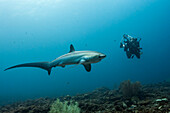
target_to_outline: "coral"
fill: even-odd
[[[136,81],[138,82],[133,83],[132,84],[130,80],[125,80],[127,81],[122,82],[119,87],[119,89],[122,93],[124,97],[130,98],[134,96],[138,96],[138,95],[140,91],[141,86],[140,82]]]
[[[61,102],[58,98],[51,106],[49,113],[80,113],[80,108],[78,107],[78,103],[77,102],[73,103],[72,101],[68,102],[69,101]]]
[[[169,113],[170,109],[170,82],[159,82],[161,83],[142,85],[141,90],[138,94],[138,96],[134,96],[131,98],[122,98],[122,94],[123,93],[118,90],[111,90],[105,87],[96,89],[92,92],[91,92],[86,93],[73,96],[66,95],[68,96],[57,97],[61,100],[56,103],[65,102],[68,101],[66,105],[70,105],[70,99],[74,102],[78,102],[80,104],[76,106],[78,106],[81,108],[81,112],[84,113],[135,113],[133,112],[140,113]],[[0,106],[0,113],[48,113],[50,110],[51,105],[56,101],[56,98],[41,98],[39,99],[31,100],[5,105]],[[61,111],[57,111],[62,113],[64,113]]]

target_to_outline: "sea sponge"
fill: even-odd
[[[125,80],[127,81],[124,81],[120,84],[119,89],[122,93],[124,97],[126,97],[130,98],[134,96],[138,96],[140,91],[141,86],[140,82],[136,81],[135,83],[131,83],[131,81],[129,80]]]
[[[80,113],[81,110],[80,109],[78,106],[78,103],[77,102],[73,103],[72,101],[68,102],[69,101],[61,102],[58,98],[51,106],[49,113]]]

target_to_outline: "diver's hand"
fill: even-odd
[[[121,42],[120,44],[120,48],[123,48],[123,44]]]

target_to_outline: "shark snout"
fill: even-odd
[[[106,55],[104,54],[100,54],[99,57],[100,58],[102,59],[106,57]]]

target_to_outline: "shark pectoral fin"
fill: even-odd
[[[68,52],[74,52],[75,50],[73,45],[71,43],[70,47],[70,51]]]
[[[88,73],[89,72],[91,71],[91,64],[83,64],[83,65]]]

